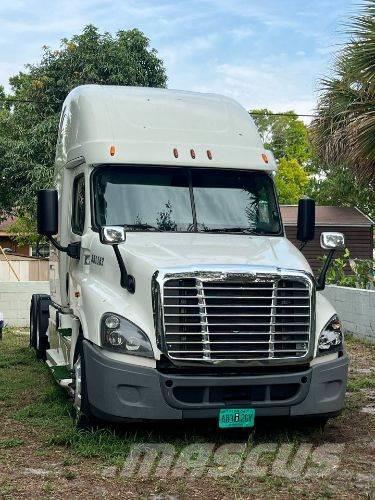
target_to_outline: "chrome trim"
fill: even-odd
[[[213,365],[220,366],[267,366],[295,364],[308,364],[313,358],[315,348],[316,306],[315,278],[309,273],[285,268],[281,269],[271,266],[233,265],[229,266],[223,265],[199,266],[189,266],[185,268],[161,269],[153,274],[151,287],[155,330],[158,348],[174,365],[181,366]],[[309,335],[308,339],[300,342],[309,342],[309,348],[304,356],[298,357],[269,358],[224,360],[211,359],[207,354],[207,359],[190,359],[184,360],[172,358],[168,353],[166,342],[166,335],[172,334],[172,332],[165,333],[165,325],[163,315],[164,298],[164,282],[172,279],[196,279],[207,282],[214,281],[224,281],[239,279],[245,283],[271,281],[273,286],[267,289],[273,290],[275,280],[290,279],[299,279],[304,281],[308,286],[310,302],[310,332],[292,332],[301,335]],[[205,305],[205,298],[203,293],[202,297],[197,296],[202,302],[199,306],[201,316],[210,305]],[[202,329],[204,325],[202,321],[196,325],[201,325],[201,332],[193,333],[193,335],[202,334]],[[276,341],[276,335],[282,332],[273,332],[272,336]],[[254,332],[240,332],[245,335],[250,335]],[[292,325],[304,325],[307,323],[299,322]],[[276,306],[273,299],[272,310]],[[198,289],[191,286],[192,291]],[[190,298],[197,298],[196,294]],[[307,296],[299,299],[307,299]],[[300,297],[289,297],[295,299]],[[273,326],[278,326],[275,322]],[[209,336],[209,332],[205,342]]]

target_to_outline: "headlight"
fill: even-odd
[[[102,317],[101,326],[101,338],[102,346],[109,349],[128,354],[153,358],[154,356],[151,344],[146,334],[141,329],[131,322],[120,316],[112,313],[107,313]]]
[[[342,326],[340,321],[337,315],[334,315],[325,326],[320,334],[318,342],[318,355],[321,355],[331,353],[337,351],[342,348],[343,338]]]

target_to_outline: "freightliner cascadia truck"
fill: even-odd
[[[264,148],[253,120],[237,102],[224,96],[160,89],[112,86],[87,85],[74,88],[63,104],[58,134],[53,188],[38,192],[38,231],[51,242],[50,271],[50,295],[32,295],[30,312],[30,343],[39,358],[45,360],[60,385],[70,392],[79,423],[100,419],[124,422],[161,420],[216,419],[220,428],[254,426],[254,419],[265,416],[329,418],[338,414],[344,405],[348,363],[340,320],[331,304],[321,295],[327,270],[335,250],[343,248],[344,239],[341,233],[321,233],[321,245],[328,253],[321,274],[315,278],[305,257],[285,236],[273,179],[277,166],[272,153]],[[301,199],[298,208],[298,238],[303,246],[314,237],[315,207],[313,200]]]

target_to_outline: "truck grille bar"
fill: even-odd
[[[310,281],[302,276],[273,276],[269,279],[265,278],[244,281],[239,279],[217,280],[193,277],[168,279],[164,283],[162,312],[165,347],[168,355],[171,359],[183,361],[228,361],[265,360],[293,358],[303,358],[309,353],[312,316],[311,300],[312,290]]]

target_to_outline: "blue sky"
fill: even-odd
[[[80,32],[84,24],[93,23],[102,31],[115,32],[120,29],[139,28],[147,35],[165,62],[169,88],[216,92],[232,96],[247,108],[267,107],[275,111],[295,110],[300,113],[311,113],[315,105],[319,78],[329,73],[334,53],[345,39],[341,33],[347,18],[358,10],[358,0],[112,0],[0,0],[0,83],[7,87],[8,78],[23,68],[25,63],[39,61],[42,45],[57,47],[61,38]]]

